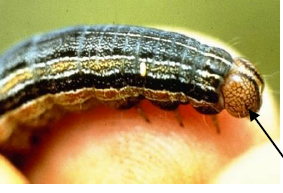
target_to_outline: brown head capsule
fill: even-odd
[[[224,97],[224,105],[226,110],[232,115],[239,118],[241,117],[245,117],[249,115],[249,110],[255,111],[255,112],[259,110],[261,105],[263,86],[264,88],[264,83],[260,75],[256,70],[253,64],[247,60],[242,58],[235,58],[234,61],[236,65],[235,69],[231,69],[231,72],[226,76],[224,84],[222,88],[222,92]]]

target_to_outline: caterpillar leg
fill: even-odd
[[[218,119],[217,115],[212,115],[210,116],[213,124],[216,129],[217,134],[220,134],[221,132]]]
[[[140,115],[144,118],[146,122],[150,123],[150,120],[147,115],[142,108],[140,104],[137,104],[135,107]]]
[[[175,109],[174,113],[175,111],[175,117],[177,120],[180,126],[180,127],[184,127],[183,120],[180,114],[179,109],[180,108]]]

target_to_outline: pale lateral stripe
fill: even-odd
[[[107,56],[103,57],[99,56],[84,57],[80,58],[80,61],[83,62],[90,60],[95,60],[97,59],[98,61],[109,60],[125,59],[130,60],[134,60],[135,58],[135,56],[129,56],[117,55],[113,55],[111,56]],[[45,64],[46,63],[40,63],[34,64],[35,68],[44,67],[45,65],[49,65],[49,66],[59,62],[73,61],[78,60],[78,57],[63,57],[65,58],[54,59],[49,61]],[[178,63],[180,62],[175,62],[171,61],[168,63],[165,61],[157,61],[155,62],[159,65],[167,65],[169,64],[171,66],[180,66],[184,69],[191,69],[191,66],[184,64]],[[139,61],[142,62],[152,63],[154,59],[150,58],[139,58]]]
[[[31,72],[32,73],[30,69],[29,68],[25,68],[23,69],[18,70],[15,72],[10,74],[6,77],[5,78],[0,80],[0,87],[2,87],[12,79],[16,76],[23,73],[27,72]]]
[[[216,79],[221,79],[219,80],[224,79],[222,77],[216,74],[209,73],[207,70],[202,70],[198,69],[197,71],[196,69],[196,73],[198,73],[201,77],[208,78],[212,77]]]
[[[16,93],[21,90],[22,90],[28,85],[30,85],[34,83],[34,79],[29,79],[31,80],[28,80],[21,84],[17,84],[14,88],[13,86],[13,89],[10,89],[6,94],[6,99],[9,95],[10,96]]]
[[[242,73],[250,77],[254,77],[255,76],[254,73],[255,72],[253,72],[247,68],[243,65],[239,65],[241,66],[236,66],[238,72]]]
[[[40,68],[46,68],[46,66],[51,66],[56,63],[70,61],[77,61],[79,57],[68,57],[67,55],[67,57],[56,59],[51,60],[46,63],[37,63],[32,65],[33,69]],[[95,60],[97,59],[98,61],[102,60],[119,59],[123,59],[134,60],[135,58],[134,56],[130,56],[112,55],[114,56],[99,57],[93,56],[89,58],[90,57],[84,57],[80,58],[81,63],[82,62],[90,60]],[[24,69],[20,69],[1,80],[0,81],[0,85],[1,87],[8,82],[14,77],[19,74],[23,73],[28,70],[28,71],[31,69],[25,68]],[[68,76],[73,74],[77,72],[77,70],[71,70],[55,75],[42,76],[41,79],[53,79],[51,78],[57,79],[62,77],[63,76],[67,77]],[[191,66],[174,62],[170,62],[169,65],[174,66],[179,66],[184,70],[192,70]],[[154,60],[150,58],[144,59],[140,58],[139,62],[148,62],[150,63]],[[157,66],[158,65],[164,65],[169,64],[164,61],[156,61]],[[93,71],[89,70],[91,71],[89,72],[95,72]],[[24,81],[23,83],[20,84],[24,84]]]
[[[200,83],[194,83],[197,85],[201,87],[203,91],[204,90],[207,91],[205,90],[215,91],[215,88],[211,86],[204,85]]]
[[[123,59],[134,60],[136,56],[130,56],[112,55],[114,56],[98,57],[94,56],[89,58],[90,57],[84,57],[80,58],[81,62],[98,59],[98,60],[115,59]],[[41,77],[42,80],[54,79],[58,79],[63,77],[67,77],[79,72],[78,68],[77,70],[73,70],[65,71],[65,72],[54,75],[50,75],[44,76]],[[23,89],[28,85],[32,84],[36,81],[32,80],[28,80],[15,86],[15,87],[8,91],[7,96],[11,95],[18,92],[19,90]],[[70,61],[77,61],[79,57],[66,57],[58,59],[54,59],[52,60],[47,62],[47,65],[50,66],[54,64],[59,62]],[[31,70],[26,68],[25,69],[21,69],[12,74],[5,78],[0,81],[0,86],[2,86],[10,80],[16,75],[22,73],[27,70]],[[191,66],[183,64],[172,62],[171,61],[170,65],[175,66],[175,65],[180,66],[181,64],[182,69],[185,70],[192,70]],[[39,63],[32,65],[34,69],[39,68],[46,67],[45,63]],[[196,71],[202,76],[208,75],[211,76],[215,76],[214,75],[207,72],[207,73],[203,71]],[[143,62],[152,62],[152,58],[149,58],[145,59],[141,59],[138,61]],[[165,61],[156,61],[156,64],[160,65],[164,65],[169,64]],[[213,90],[214,88],[210,86],[203,86],[202,84],[202,88],[205,89]],[[90,70],[82,69],[83,72],[88,73],[94,73],[94,71]],[[110,75],[114,73],[108,71],[106,75]],[[99,73],[95,73],[96,75],[100,75]],[[168,78],[170,78],[170,75],[168,75]],[[217,75],[214,77],[218,78]],[[202,74],[205,73],[207,74]]]

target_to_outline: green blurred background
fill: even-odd
[[[198,31],[217,38],[231,45],[251,61],[256,64],[258,69],[262,72],[266,81],[270,84],[279,105],[280,82],[280,1],[278,0],[168,0],[119,0],[115,1],[105,0],[31,0],[0,0],[0,53],[22,39],[39,32],[43,32],[72,25],[83,24],[127,24],[145,26],[165,26],[181,28]]]

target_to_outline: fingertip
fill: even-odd
[[[239,184],[272,184],[276,183],[276,184],[280,183],[280,161],[281,157],[276,151],[270,142],[258,145],[248,151],[235,160],[224,169],[222,173],[220,173],[218,177],[210,183],[225,184],[230,184],[234,183]],[[279,142],[277,140],[277,145]]]
[[[0,155],[0,184],[24,184],[28,183],[28,181],[24,175],[9,162],[4,156]]]

